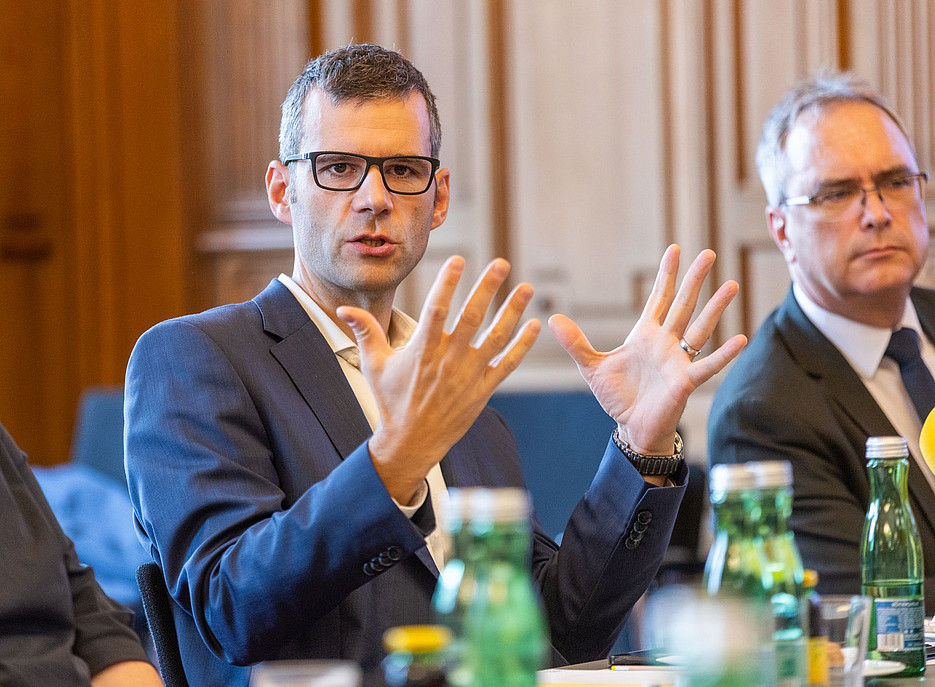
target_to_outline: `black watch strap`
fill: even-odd
[[[680,435],[676,432],[673,455],[653,456],[641,454],[635,451],[620,437],[618,429],[615,428],[612,437],[615,444],[641,475],[650,476],[668,476],[676,473],[683,463],[683,442]]]

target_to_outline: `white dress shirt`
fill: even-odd
[[[285,274],[280,274],[278,278],[291,292],[318,328],[336,355],[339,363],[371,428],[375,429],[380,420],[378,407],[370,386],[360,369],[359,349],[356,344],[295,281]],[[410,519],[423,504],[427,494],[430,495],[437,526],[424,540],[440,572],[446,561],[447,537],[441,524],[448,498],[446,485],[439,464],[435,464],[427,475],[426,481],[417,493],[412,505],[397,504],[405,515]],[[417,325],[416,321],[401,311],[393,308],[388,335],[389,345],[395,349],[403,347],[411,337]]]
[[[919,444],[922,425],[900,375],[898,363],[884,356],[893,330],[866,325],[825,310],[810,299],[798,285],[793,284],[793,294],[808,318],[842,354],[850,364],[898,433],[906,439],[911,453],[923,471],[931,488],[935,491],[935,476],[922,457]],[[922,357],[929,370],[935,370],[935,347],[924,333],[911,300],[907,298],[902,318],[897,328],[911,328],[918,334]]]

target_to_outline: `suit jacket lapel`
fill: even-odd
[[[828,403],[838,407],[851,418],[866,436],[894,435],[896,431],[852,367],[838,350],[808,319],[796,301],[791,289],[781,307],[777,325],[791,355],[808,375],[817,380],[825,390]]]
[[[287,373],[327,433],[342,459],[348,455],[372,434],[370,426],[333,352],[316,326],[289,290],[275,278],[266,289],[253,300],[262,314],[265,331],[280,340],[272,345],[271,352]]]
[[[827,391],[828,402],[836,405],[849,415],[866,436],[884,436],[897,434],[895,429],[846,359],[808,319],[796,301],[790,289],[780,311],[779,330],[785,339],[792,355],[809,375],[820,381]],[[917,460],[911,459],[909,463],[909,491],[912,498],[915,515],[928,521],[930,527],[935,529],[935,496]],[[926,335],[935,342],[935,293],[913,289],[912,299]]]

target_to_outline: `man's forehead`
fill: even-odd
[[[398,138],[409,136],[428,142],[430,133],[428,109],[423,96],[417,91],[410,91],[407,95],[372,98],[349,98],[336,100],[329,94],[317,88],[312,88],[303,103],[304,138],[317,140],[323,136],[352,135],[356,132],[385,131],[390,136]]]
[[[825,176],[830,173],[843,176],[858,175],[865,171],[876,172],[902,164],[911,165],[914,158],[911,146],[899,127],[886,112],[869,103],[843,102],[820,108],[811,108],[799,114],[789,131],[784,145],[789,171],[794,174],[808,176],[815,174]]]

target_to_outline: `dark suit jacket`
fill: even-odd
[[[438,573],[424,544],[424,533],[435,523],[429,502],[412,522],[397,509],[375,472],[366,447],[371,430],[331,349],[294,297],[276,279],[255,300],[159,324],[141,337],[130,359],[126,388],[126,456],[129,485],[141,541],[160,565],[178,607],[175,616],[186,671],[197,685],[247,685],[249,670],[236,667],[274,658],[348,658],[364,666],[366,684],[378,684],[382,632],[393,625],[431,621],[431,597]],[[533,573],[543,594],[553,646],[570,662],[595,658],[607,652],[631,607],[650,582],[662,558],[684,488],[650,488],[611,442],[593,485],[569,521],[560,555],[554,543],[536,525],[532,557]],[[523,486],[523,479],[513,437],[499,415],[487,408],[441,463],[447,486]],[[636,520],[644,511],[652,519],[647,529]],[[685,469],[676,479],[684,485]]]
[[[791,525],[805,566],[819,571],[819,592],[850,593],[860,591],[859,551],[864,518],[869,504],[869,482],[866,470],[865,443],[868,436],[895,435],[895,430],[849,363],[806,317],[790,290],[783,304],[769,316],[716,392],[709,420],[709,462],[718,463],[786,459],[792,463],[794,474],[794,499]],[[909,500],[918,525],[924,550],[926,614],[935,613],[935,496],[915,459],[909,459]],[[914,288],[911,297],[926,335],[935,340],[935,292]]]

